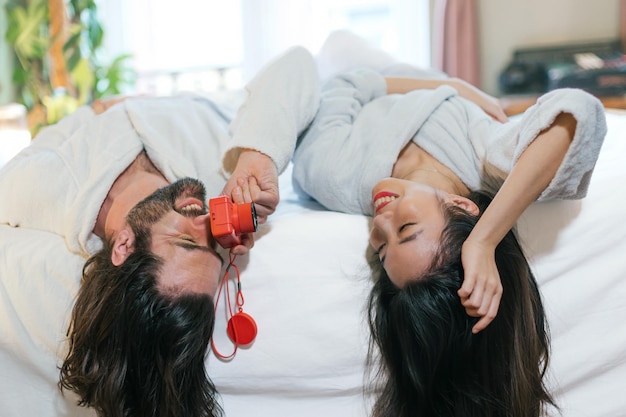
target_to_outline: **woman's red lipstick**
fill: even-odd
[[[387,201],[377,203],[380,200],[386,197],[397,197],[397,194],[386,191],[382,191],[375,194],[372,201],[375,209],[376,214],[378,212],[393,200],[391,199]]]

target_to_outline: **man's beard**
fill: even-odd
[[[186,216],[197,216],[206,213],[207,209],[206,204],[206,193],[204,185],[198,179],[188,178],[184,178],[164,187],[159,189],[133,207],[127,215],[126,219],[136,236],[138,241],[144,240],[145,244],[149,244],[151,226],[157,222],[167,214],[172,211],[176,211],[175,202],[181,198],[193,197],[203,202],[203,209],[194,211],[188,210],[179,213]]]

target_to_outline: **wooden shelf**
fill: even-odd
[[[505,112],[509,117],[524,112],[529,107],[535,103],[539,95],[532,94],[534,95],[512,95],[504,96],[499,98],[501,104]],[[626,95],[622,96],[606,97],[598,97],[606,108],[626,109]]]

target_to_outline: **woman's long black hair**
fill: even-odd
[[[374,381],[380,393],[374,403],[373,417],[455,416],[460,417],[538,417],[544,408],[554,403],[543,382],[549,356],[549,338],[541,298],[533,275],[514,231],[510,231],[496,248],[495,257],[503,288],[503,294],[497,317],[486,329],[477,334],[472,334],[472,328],[478,318],[468,316],[457,294],[463,280],[461,246],[479,219],[452,205],[444,208],[447,224],[443,232],[438,252],[429,271],[402,289],[393,284],[376,258],[372,257],[370,262],[374,268],[375,282],[368,301],[368,316],[371,332],[370,365],[374,366]],[[475,191],[469,197],[483,212],[491,200],[490,196]]]

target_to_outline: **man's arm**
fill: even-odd
[[[104,112],[114,105],[126,100],[130,96],[116,96],[112,97],[103,99],[97,99],[92,102],[91,107],[95,114],[100,114]]]
[[[260,152],[254,150],[246,149],[240,153],[238,162],[234,172],[225,189],[225,193],[229,193],[234,202],[239,204],[247,202],[254,202],[259,224],[265,223],[269,215],[273,214],[279,201],[278,177],[278,173],[276,165],[270,157]]]
[[[259,73],[246,87],[247,97],[230,126],[232,141],[222,158],[224,170],[228,173],[233,172],[241,152],[247,149],[253,149],[271,157],[280,173],[286,168],[293,155],[298,135],[311,123],[319,106],[320,88],[316,65],[313,56],[303,47],[293,47],[269,63]]]
[[[254,202],[259,224],[263,224],[275,210],[279,201],[278,174],[284,170],[292,157],[298,135],[311,123],[319,104],[319,82],[316,65],[313,57],[305,48],[294,47],[265,66],[261,71],[246,87],[248,96],[230,127],[233,142],[222,158],[224,170],[231,173],[222,193],[231,197],[235,203]],[[233,248],[230,252],[237,254],[246,252],[253,244],[253,234],[243,236],[243,244]]]
[[[270,157],[256,150],[244,149],[240,154],[236,168],[224,189],[223,194],[230,196],[234,203],[241,204],[248,202],[254,202],[258,223],[263,225],[269,216],[274,212],[279,202],[278,171],[276,165]],[[251,233],[242,235],[242,244],[232,248],[231,253],[238,255],[245,254],[254,244],[254,235]]]
[[[529,205],[536,200],[553,179],[567,152],[574,136],[577,122],[570,113],[560,113],[550,127],[541,132],[522,154],[493,200],[481,217],[465,242],[462,249],[462,260],[465,273],[464,283],[458,293],[469,315],[481,317],[473,329],[476,334],[486,327],[493,319],[497,313],[502,293],[502,287],[494,257],[495,248]]]

